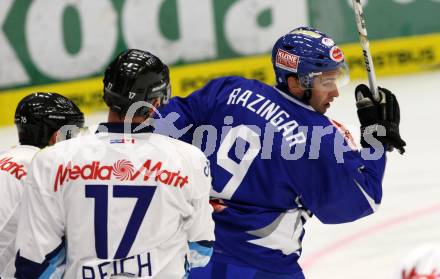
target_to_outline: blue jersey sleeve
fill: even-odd
[[[336,130],[334,133],[324,137],[321,144],[319,154],[319,159],[307,159],[303,160],[299,170],[302,174],[297,171],[295,177],[299,183],[296,186],[299,190],[304,205],[322,222],[328,224],[333,224],[350,222],[368,215],[374,212],[380,204],[382,197],[382,181],[384,173],[386,160],[385,151],[380,157],[373,160],[367,160],[363,159],[360,152],[356,150],[339,152],[334,143],[344,141],[335,137],[342,137]],[[338,158],[338,152],[342,156]]]

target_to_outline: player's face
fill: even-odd
[[[336,85],[336,81],[338,77],[338,72],[328,72],[321,74],[323,75],[314,78],[311,98],[309,101],[310,105],[317,111],[323,114],[325,114],[327,110],[331,105],[335,98],[339,96],[339,93]]]

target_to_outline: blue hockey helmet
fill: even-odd
[[[298,78],[301,87],[306,90],[314,88],[320,85],[325,89],[332,90],[348,83],[349,81],[349,74],[342,50],[337,46],[333,40],[325,34],[311,27],[299,27],[284,35],[278,39],[273,48],[272,53],[272,62],[278,86],[282,88],[287,88],[287,77],[294,76]],[[327,76],[326,73],[333,73]]]

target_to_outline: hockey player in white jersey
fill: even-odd
[[[393,277],[391,278],[398,279],[436,279],[440,278],[440,243],[425,243],[420,245],[414,249],[407,255],[406,255],[402,261],[398,266]]]
[[[21,200],[24,187],[24,182],[28,175],[28,168],[31,160],[37,151],[46,146],[54,144],[56,140],[64,137],[57,136],[60,132],[60,128],[65,125],[75,125],[79,127],[83,126],[84,120],[83,115],[79,108],[70,100],[56,93],[49,93],[37,92],[29,95],[23,98],[17,106],[15,114],[15,123],[17,127],[19,140],[20,144],[6,151],[0,153],[0,277],[4,279],[7,278],[13,278],[15,270],[14,265],[16,251],[15,250],[15,241],[17,230],[17,226]],[[71,137],[71,133],[66,136]]]
[[[211,183],[209,164],[204,154],[194,146],[160,135],[150,133],[151,127],[142,124],[157,106],[168,101],[170,94],[170,88],[168,68],[155,55],[139,50],[129,50],[119,55],[107,68],[104,79],[104,99],[109,108],[108,123],[101,123],[96,134],[83,136],[57,144],[38,153],[33,160],[25,197],[25,206],[22,211],[17,239],[18,256],[16,262],[17,278],[57,278],[61,276],[66,279],[91,278],[183,278],[190,267],[206,265],[211,255],[214,236],[214,226],[209,198]]]

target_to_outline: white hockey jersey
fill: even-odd
[[[0,277],[5,278],[12,278],[15,271],[14,265],[15,255],[15,241],[17,230],[17,226],[21,200],[24,187],[24,182],[27,176],[29,165],[33,157],[39,148],[33,146],[23,145],[18,145],[5,152],[0,153]]]
[[[194,146],[157,134],[141,132],[123,133],[124,124],[106,124],[100,126],[109,131],[75,138],[42,150],[34,158],[26,189],[16,244],[19,254],[16,264],[18,278],[38,278],[57,278],[63,270],[59,269],[65,264],[64,279],[93,278],[182,278],[191,264],[187,261],[190,255],[188,242],[200,244],[199,248],[214,241],[214,224],[211,216],[212,208],[209,203],[209,194],[211,183],[209,164],[204,154]],[[209,244],[209,249],[200,252],[209,259],[211,248]]]

